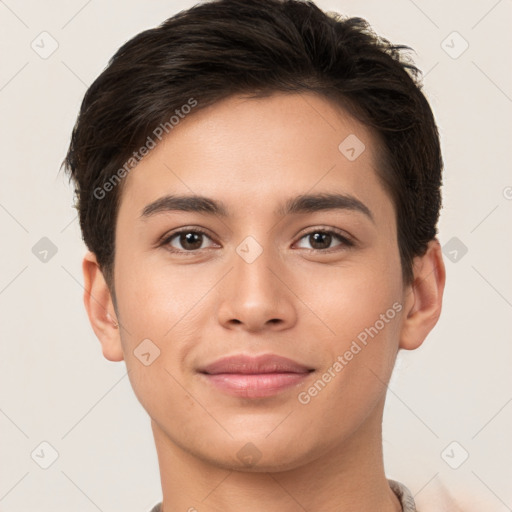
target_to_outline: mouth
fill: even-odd
[[[291,387],[302,384],[308,377],[315,370],[291,359],[271,354],[265,354],[257,357],[241,354],[220,359],[198,370],[198,371],[207,382],[219,391],[235,396],[246,398],[263,398],[277,394]]]

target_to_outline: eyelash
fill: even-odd
[[[175,249],[170,246],[170,242],[176,237],[185,233],[191,233],[203,235],[211,240],[211,237],[203,230],[196,228],[184,228],[170,234],[169,236],[164,236],[162,240],[158,245],[163,246],[172,253],[179,254],[188,254],[193,255],[205,249],[185,250]],[[331,235],[339,241],[341,242],[341,247],[349,248],[353,247],[355,243],[339,232],[331,228],[329,229],[319,229],[317,228],[303,234],[298,240],[299,241],[315,233],[319,233]],[[328,253],[335,252],[339,246],[328,249],[305,249],[311,252],[320,253]]]

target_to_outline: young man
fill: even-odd
[[[364,20],[325,14],[311,2],[270,0],[214,0],[181,12],[155,29],[145,31],[123,45],[85,95],[65,163],[76,188],[81,229],[89,251],[84,259],[85,307],[107,360],[125,361],[136,397],[150,416],[159,462],[164,500],[153,511],[367,511],[392,512],[417,510],[407,486],[386,479],[383,466],[381,426],[386,390],[398,350],[418,348],[439,319],[446,275],[436,229],[439,214],[442,162],[437,128],[430,108],[416,80],[418,70],[401,56],[402,49],[374,35]],[[420,511],[441,510],[426,502]]]

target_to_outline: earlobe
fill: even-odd
[[[92,327],[101,344],[104,357],[111,361],[120,361],[124,359],[121,342],[118,322],[115,316],[112,298],[109,289],[94,253],[89,251],[84,257],[82,265],[84,281],[84,304]]]
[[[446,275],[440,243],[435,239],[430,242],[425,254],[414,259],[413,271],[414,275],[413,282],[405,292],[404,303],[405,304],[399,345],[400,349],[413,350],[419,347],[436,324],[440,316]]]

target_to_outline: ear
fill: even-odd
[[[436,238],[429,243],[425,255],[414,258],[413,267],[413,283],[404,290],[404,310],[399,348],[413,350],[419,347],[436,324],[441,312],[446,273],[440,244]]]
[[[120,361],[124,359],[120,336],[120,330],[114,309],[111,294],[98,263],[94,252],[89,252],[84,256],[82,267],[84,279],[84,304],[92,327],[101,344],[104,357],[111,361]]]

